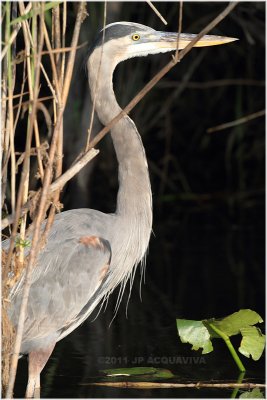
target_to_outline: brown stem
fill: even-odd
[[[99,382],[95,383],[81,384],[82,385],[103,386],[124,388],[147,389],[182,388],[241,388],[245,389],[260,388],[265,388],[266,386],[265,384],[255,383],[230,383],[232,382],[226,383],[208,383],[204,382],[190,383],[175,383],[153,382],[137,382],[125,381],[123,382]]]
[[[56,149],[56,145],[67,97],[68,94],[69,84],[65,82],[63,92],[63,106],[60,108],[57,122],[55,127],[49,154],[49,161],[45,173],[43,187],[41,193],[38,212],[33,223],[33,235],[31,249],[25,275],[22,299],[14,347],[11,362],[11,366],[9,382],[6,394],[6,398],[11,398],[13,394],[13,391],[17,368],[19,352],[20,350],[24,325],[24,321],[26,316],[27,307],[29,292],[31,284],[31,275],[36,259],[39,246],[39,242],[41,227],[45,212],[50,183],[52,175],[52,167]],[[72,42],[73,47],[77,45],[81,25],[84,19],[85,13],[85,2],[80,3],[75,25]],[[67,69],[68,73],[68,78],[70,81],[75,57],[75,49],[71,56],[70,56]],[[40,26],[44,26],[44,18],[43,7],[42,10],[41,19],[42,25]],[[43,32],[42,27],[40,32]]]
[[[244,117],[237,119],[236,120],[221,124],[211,128],[207,129],[207,133],[211,133],[233,127],[247,122],[256,118],[258,118],[264,116],[266,112],[264,111],[266,110],[262,110],[248,115]]]

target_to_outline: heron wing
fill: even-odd
[[[111,248],[108,241],[98,236],[82,236],[69,238],[63,240],[58,238],[54,241],[49,241],[48,245],[39,255],[37,268],[38,272],[34,277],[30,290],[27,313],[24,331],[24,340],[36,339],[45,336],[50,333],[57,331],[71,324],[77,317],[101,284],[103,279],[108,272],[111,259]],[[12,300],[13,304],[12,309],[13,311],[12,320],[16,325],[22,296],[22,284]]]

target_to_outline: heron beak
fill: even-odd
[[[157,43],[157,47],[171,51],[177,49],[177,41],[179,45],[179,50],[184,48],[198,35],[194,34],[187,34],[181,33],[179,36],[178,33],[166,32],[157,32],[155,39],[154,39]],[[221,36],[209,35],[204,35],[193,47],[204,47],[224,44],[232,42],[238,40],[237,38],[225,37]]]

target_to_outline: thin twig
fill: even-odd
[[[43,157],[41,153],[41,144],[40,140],[39,129],[37,121],[35,119],[34,124],[34,129],[36,145],[36,150],[38,163],[39,173],[42,182],[43,182],[44,172],[42,160]],[[44,116],[47,127],[47,137],[51,139],[52,124],[51,117],[47,109],[44,105],[44,104],[40,102],[40,104],[38,101],[37,105],[37,109],[42,111]]]
[[[41,102],[53,99],[53,96],[44,96],[46,97],[42,97],[37,99],[39,104],[40,102],[41,104]],[[30,102],[31,101],[24,101],[26,102],[22,102],[21,105],[24,106],[26,105],[29,106]],[[14,106],[13,109],[15,109],[19,107],[19,105],[18,104]]]
[[[105,38],[105,29],[107,13],[107,1],[105,1],[104,6],[103,26],[102,42],[101,46],[101,50],[100,59],[98,67],[96,81],[94,89],[93,100],[91,115],[90,119],[90,123],[88,131],[86,145],[85,150],[87,150],[88,149],[92,131],[94,118],[95,112],[95,107],[97,95],[98,86],[99,82],[100,71],[102,62],[103,53],[103,49]]]
[[[7,177],[7,166],[9,159],[10,155],[9,140],[9,136],[7,130],[7,101],[3,101],[1,108],[1,132],[2,134],[1,139],[1,143],[2,151],[0,155],[2,167],[2,183],[1,187],[2,195],[2,201],[1,205],[4,206],[6,197]],[[2,86],[1,84],[2,97],[7,96],[7,60],[4,60],[2,68]]]
[[[65,44],[66,46],[66,37],[67,19],[67,3],[65,0],[63,3],[63,12],[62,31],[62,49],[66,49]],[[64,81],[65,71],[66,56],[65,51],[62,56],[61,67],[61,74]],[[78,49],[84,46],[86,44],[81,44],[83,45],[77,46],[77,50]],[[68,51],[72,50],[69,48],[67,49],[70,49],[66,51]],[[86,43],[87,45],[87,42]]]
[[[96,146],[102,139],[113,127],[120,119],[131,111],[136,105],[156,84],[160,79],[176,65],[176,61],[171,60],[168,64],[159,71],[148,83],[132,100],[124,109],[103,128],[95,137],[91,142],[89,147],[87,151],[88,151]],[[200,39],[218,24],[236,7],[238,3],[231,3],[210,23],[180,52],[180,60],[189,52]],[[13,215],[10,215],[2,220],[2,229],[8,226],[14,219]],[[28,202],[23,209],[22,211],[24,214],[30,206],[31,202]],[[81,159],[86,156],[87,152]],[[78,169],[77,173],[80,171]]]
[[[52,52],[52,48],[47,30],[45,23],[43,23],[44,34],[46,46],[47,46],[49,53],[51,65],[55,88],[56,96],[55,96],[58,103],[59,101],[58,96],[57,98],[58,93],[61,93],[59,84],[58,80],[57,71],[54,58]]]
[[[14,130],[14,125],[13,102],[12,98],[13,94],[13,82],[12,59],[12,55],[11,46],[9,46],[7,54],[7,58],[8,88],[8,98],[9,96],[8,105],[8,119],[7,128],[9,135],[9,140],[11,160],[11,208],[13,213],[15,212],[16,196],[16,166],[14,140],[15,133]],[[10,15],[11,8],[11,4],[6,2],[6,37],[9,42],[10,34],[11,13]]]
[[[150,0],[146,0],[147,3],[152,9],[155,13],[161,20],[166,26],[168,23],[164,18],[160,12],[158,10],[153,4]]]
[[[256,80],[250,79],[221,79],[219,80],[214,80],[203,82],[197,82],[191,81],[186,83],[186,88],[199,89],[205,89],[224,86],[243,86],[241,85],[248,86],[265,87],[265,81]],[[171,88],[180,87],[182,81],[169,81],[167,82],[163,82],[159,83],[159,88]]]
[[[58,98],[55,90],[54,89],[52,84],[50,80],[42,63],[41,64],[41,69],[44,76],[47,82],[49,88],[52,94],[52,98],[55,99],[57,99]],[[57,77],[54,78],[57,79]]]
[[[53,25],[53,33],[54,37],[53,39],[54,45],[54,49],[60,49],[61,47],[61,35],[60,16],[60,6],[58,5],[57,7],[53,8],[52,12],[53,20],[52,27]],[[56,57],[55,60],[57,68],[58,76],[60,76],[60,60],[59,53],[56,53]]]
[[[65,105],[67,100],[73,69],[75,58],[77,47],[78,40],[79,36],[80,27],[84,19],[86,18],[87,14],[85,6],[85,2],[83,6],[82,7],[82,3],[80,3],[80,7],[79,9],[77,18],[78,20],[77,24],[74,29],[73,37],[71,45],[72,50],[70,52],[64,82],[62,98],[63,104]]]
[[[2,67],[1,96],[2,96],[1,113],[1,133],[2,131],[1,141],[2,151],[0,155],[1,159],[1,163],[2,161],[2,157],[6,155],[8,151],[8,136],[6,127],[7,105],[8,96],[7,89],[7,60],[4,60]]]
[[[18,94],[12,96],[12,99],[14,99],[22,97],[30,93],[28,92],[30,91],[25,91],[27,92],[22,92]],[[2,97],[1,102],[4,102],[8,100],[9,99],[8,95],[7,97]],[[25,60],[24,61],[25,63]]]
[[[41,243],[45,243],[49,231],[53,224],[56,211],[59,207],[60,190],[56,190],[54,194],[52,199],[51,204],[44,231],[42,235]],[[55,166],[55,178],[58,178],[62,173],[63,147],[63,117],[59,128],[57,144]],[[57,7],[53,9],[53,34],[52,43],[56,49],[60,49],[62,45],[61,40],[60,8],[58,5]],[[56,53],[56,65],[60,88],[62,92],[64,78],[64,71],[62,68],[62,60],[61,53]],[[60,99],[60,104],[56,104],[55,99],[53,102],[53,106],[55,111],[54,116],[55,122],[60,111],[61,97],[61,92],[57,95]]]
[[[53,49],[52,48],[51,53],[55,54],[60,53],[66,53],[71,51],[72,49],[72,47],[67,47],[63,46],[63,47],[57,49]],[[80,49],[86,46],[88,46],[88,41],[85,42],[81,44],[76,46],[76,50]],[[46,55],[50,54],[50,51],[46,50],[42,52],[42,55]],[[65,5],[65,2],[64,3]]]
[[[228,128],[232,128],[232,127],[246,123],[251,120],[261,117],[265,115],[265,110],[261,110],[261,111],[256,112],[230,122],[224,123],[211,128],[207,129],[207,133],[212,133],[218,131],[224,130]]]
[[[36,62],[37,60],[36,56],[37,52],[37,19],[36,14],[37,4],[35,2],[32,6],[33,12],[31,27],[31,33],[30,30],[28,21],[23,21],[23,31],[26,50],[26,55],[27,73],[30,96],[30,104],[28,112],[27,130],[26,143],[23,164],[23,172],[24,180],[19,184],[23,185],[22,203],[23,205],[27,201],[28,195],[30,175],[30,157],[31,153],[32,131],[35,120],[34,110],[31,105],[34,101],[34,94],[38,97],[38,93],[34,91]],[[21,241],[25,240],[26,226],[26,222],[27,214],[20,220],[20,229],[19,233]],[[21,266],[23,266],[24,256],[24,246],[18,246],[19,253],[18,260]],[[20,11],[21,13],[25,12],[24,5],[20,3]],[[9,253],[11,250],[12,246],[10,246]],[[32,45],[30,48],[30,42]]]
[[[182,31],[182,27],[183,11],[183,1],[180,1],[179,6],[179,13],[178,28],[177,45],[176,51],[175,54],[175,61],[179,62],[179,48],[180,36]]]
[[[24,89],[27,78],[26,77],[26,60],[25,60],[23,68],[23,79],[21,87],[21,93],[18,95],[19,97],[18,109],[17,112],[14,124],[14,130],[16,130],[17,125],[19,118],[22,106],[22,102]],[[13,98],[15,97],[14,95]],[[14,110],[14,107],[13,108]]]
[[[99,153],[99,150],[92,148],[91,150],[87,151],[85,155],[80,159],[63,174],[50,185],[50,193],[52,193],[60,189],[61,190],[67,182],[73,178],[81,169]]]
[[[10,46],[11,46],[15,39],[21,27],[21,23],[18,23],[12,33],[4,48],[1,53],[1,61],[5,56],[9,47]],[[25,14],[29,12],[30,11],[32,6],[32,2],[29,2],[26,8],[25,9]]]

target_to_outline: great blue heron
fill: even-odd
[[[40,373],[48,360],[56,343],[70,333],[84,321],[101,301],[105,300],[118,284],[122,284],[122,293],[129,278],[134,276],[138,263],[144,263],[152,226],[152,198],[146,157],[140,136],[133,121],[126,114],[114,127],[111,132],[119,166],[119,187],[116,212],[112,214],[105,214],[99,211],[88,209],[79,209],[63,212],[57,215],[49,234],[47,244],[38,257],[37,264],[33,272],[23,336],[20,352],[29,356],[29,372],[26,396],[31,398],[40,386]],[[106,126],[121,110],[114,93],[112,79],[114,70],[120,62],[132,57],[175,51],[177,46],[177,33],[161,32],[140,24],[129,22],[118,22],[105,26],[103,42],[103,31],[98,36],[88,58],[89,85],[99,119]],[[15,327],[18,320],[23,288],[23,276],[11,291],[10,318]],[[235,39],[217,36],[204,36],[196,45],[197,47],[221,44],[233,41]],[[184,48],[195,35],[181,34],[179,38],[179,49]]]

